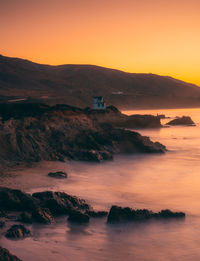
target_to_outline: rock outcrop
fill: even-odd
[[[170,121],[165,125],[174,125],[172,126],[177,125],[182,125],[191,126],[195,126],[195,124],[191,118],[192,117],[187,116],[183,116],[181,117],[177,117],[177,118]]]
[[[116,223],[130,221],[143,221],[154,218],[154,219],[185,218],[185,213],[181,212],[173,212],[169,210],[163,210],[156,213],[146,209],[141,209],[135,210],[128,207],[124,208],[117,206],[112,206],[109,212],[103,211],[96,211],[83,199],[61,192],[56,192],[48,191],[35,193],[32,195],[16,190],[5,188],[0,188],[0,200],[2,195],[3,197],[3,203],[0,201],[0,208],[4,216],[4,222],[7,222],[9,215],[5,214],[7,210],[12,216],[12,221],[27,223],[40,222],[38,223],[48,224],[54,222],[54,218],[60,215],[68,215],[68,221],[78,223],[88,223],[91,218],[99,218],[107,216],[107,223]],[[23,237],[31,233],[23,226],[19,225],[15,225],[9,229],[6,234],[7,237]],[[15,216],[16,211],[20,213]],[[31,204],[27,204],[28,201]]]
[[[146,209],[141,209],[135,210],[128,207],[123,208],[119,206],[112,206],[110,210],[107,218],[107,222],[110,223],[118,223],[130,221],[143,221],[148,220],[154,218],[160,219],[173,218],[183,218],[185,217],[185,213],[181,212],[173,212],[169,210],[163,210],[157,213],[151,211]]]
[[[79,210],[83,211],[90,210],[91,208],[86,202],[86,201],[77,197],[69,195],[68,194],[63,192],[58,192],[47,191],[43,192],[38,192],[33,194],[32,196],[40,201],[40,205],[45,208],[49,209],[54,216],[65,214],[69,214],[71,211],[75,210]]]
[[[32,195],[25,193],[19,190],[15,190],[7,188],[0,188],[0,209],[3,211],[8,211],[13,214],[16,211],[20,213],[19,215],[13,216],[13,220],[19,221],[25,223],[31,223],[36,222],[45,224],[54,223],[54,217],[61,215],[69,215],[73,212],[79,211],[82,213],[87,215],[86,211],[91,211],[93,210],[91,206],[87,204],[85,200],[79,198],[74,196],[72,196],[63,192],[54,192],[50,191],[40,192],[35,193]],[[5,220],[9,218],[5,218]]]
[[[12,189],[8,188],[0,187],[0,209],[4,211],[26,211],[31,212],[35,210],[38,207],[39,201],[35,198],[30,195],[19,190]]]
[[[3,261],[21,261],[20,259],[10,253],[7,249],[0,247],[0,260]]]
[[[0,110],[0,117],[2,117],[0,124],[0,140],[1,144],[0,151],[0,164],[5,165],[18,164],[22,162],[35,162],[43,160],[57,160],[62,161],[66,158],[68,159],[94,161],[98,162],[104,160],[108,160],[112,159],[115,153],[122,153],[126,152],[131,153],[161,153],[165,151],[165,147],[158,143],[151,142],[149,138],[141,136],[139,133],[123,129],[114,127],[114,123],[110,124],[106,121],[101,121],[100,116],[81,109],[65,105],[59,105],[52,107],[41,104],[17,104],[10,106],[5,104],[5,108],[1,103]],[[122,123],[123,127],[145,125],[145,121],[150,123],[146,125],[154,125],[153,120],[149,119],[155,116],[148,116],[149,120],[145,120],[146,115],[139,120],[135,120],[133,125],[129,125]],[[137,118],[140,116],[131,116],[130,121],[135,117]],[[120,116],[127,121],[127,116]],[[114,112],[115,116],[121,112]],[[158,118],[155,121],[159,123]]]
[[[126,128],[140,129],[149,128],[162,128],[161,121],[160,122],[161,117],[158,115],[159,116],[147,115],[141,115],[137,114],[131,115],[129,116],[120,112],[116,107],[112,106],[108,106],[105,110],[93,110],[89,108],[86,108],[85,111],[89,117],[96,121],[100,123],[108,123],[115,127]]]
[[[66,173],[62,171],[58,171],[56,172],[52,172],[48,173],[48,176],[54,178],[62,179],[65,178],[63,179],[67,178],[67,173]]]
[[[14,225],[9,229],[8,229],[5,235],[7,238],[16,239],[23,239],[25,237],[30,236],[31,233],[30,230],[28,230],[25,226],[21,225]]]

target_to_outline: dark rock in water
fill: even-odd
[[[90,217],[99,218],[104,217],[108,215],[108,212],[106,211],[94,211],[90,210],[92,211],[86,211],[86,214],[90,216]]]
[[[77,197],[69,195],[63,192],[55,192],[49,191],[34,193],[32,196],[19,190],[12,190],[14,189],[0,187],[0,203],[1,213],[0,211],[1,216],[13,220],[19,220],[23,222],[28,223],[36,222],[48,224],[54,222],[53,216],[72,213],[71,211],[79,210],[84,212],[92,210],[91,206],[86,203],[86,201]],[[16,211],[22,212],[19,216],[14,213],[12,213]],[[6,210],[11,211],[8,216],[4,211]]]
[[[29,210],[31,211],[35,209],[37,207],[38,203],[37,199],[34,198],[30,195],[19,190],[12,190],[14,189],[0,187],[0,209],[6,211],[4,210],[19,211]]]
[[[14,225],[8,230],[7,231],[5,235],[7,238],[20,239],[21,239],[27,236],[30,236],[31,232],[27,228],[22,225]]]
[[[3,228],[5,226],[5,222],[1,220],[0,221],[0,228]]]
[[[7,249],[0,247],[0,260],[3,261],[21,261],[20,259],[10,253]]]
[[[39,207],[35,209],[33,213],[32,211],[33,218],[36,222],[45,224],[49,224],[54,222],[54,219],[49,209],[45,208],[43,208]]]
[[[32,213],[28,212],[24,212],[22,213],[21,213],[20,217],[20,221],[26,223],[32,223],[33,221]]]
[[[32,196],[39,199],[42,207],[47,208],[50,210],[53,215],[57,215],[68,214],[68,213],[71,209],[71,205],[70,202],[67,202],[62,199],[62,198],[57,195],[57,193],[49,191],[44,191],[46,192],[42,192],[34,193]],[[70,204],[67,204],[68,203]]]
[[[56,171],[58,172],[52,172],[48,173],[48,176],[54,178],[58,178],[62,179],[67,178],[67,173],[60,171]]]
[[[162,210],[161,212],[155,213],[149,210],[145,209],[134,210],[130,208],[126,207],[124,208],[117,206],[112,206],[108,215],[107,222],[110,223],[117,223],[131,221],[144,221],[153,218],[158,218],[162,219],[169,218],[183,218],[185,217],[185,213],[181,212],[173,212],[169,210]]]
[[[84,200],[74,196],[71,196],[63,192],[59,192],[45,191],[46,192],[42,192],[34,193],[32,196],[40,200],[41,204],[42,207],[47,208],[50,210],[53,215],[59,215],[66,214],[70,213],[70,211],[75,209],[84,210],[88,210],[91,208]]]
[[[191,118],[192,117],[186,116],[181,116],[183,117],[179,117],[173,120],[169,121],[166,125],[184,125],[191,126],[195,126],[195,124]]]
[[[89,217],[88,215],[83,213],[80,211],[73,211],[69,214],[68,221],[78,223],[88,223],[90,218]]]
[[[107,222],[110,223],[115,223],[127,221],[136,221],[145,220],[150,218],[152,214],[152,212],[145,209],[141,210],[134,210],[130,208],[126,207],[124,208],[117,206],[112,206],[108,215]]]
[[[185,213],[183,212],[172,212],[171,210],[165,209],[167,210],[161,210],[161,212],[155,213],[155,216],[159,215],[158,216],[158,217],[163,218],[183,218],[185,217]]]

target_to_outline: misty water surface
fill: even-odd
[[[114,161],[100,164],[76,162],[62,163],[40,163],[29,169],[14,171],[15,176],[5,179],[3,183],[16,187],[21,187],[28,192],[40,191],[50,189],[62,191],[85,198],[90,203],[97,209],[104,210],[114,204],[136,208],[146,208],[156,211],[168,208],[175,211],[185,211],[187,216],[185,220],[153,221],[134,224],[106,225],[106,219],[92,219],[89,225],[72,225],[68,224],[65,217],[58,219],[56,224],[48,225],[36,225],[30,226],[33,232],[33,237],[18,241],[10,241],[1,236],[0,244],[13,252],[24,261],[52,261],[97,260],[158,261],[183,261],[200,260],[200,127],[200,109],[137,111],[137,113],[163,113],[167,116],[190,115],[197,125],[196,127],[175,127],[143,130],[138,132],[144,135],[150,136],[152,140],[160,142],[167,146],[168,152],[162,155],[130,155],[116,156]],[[46,173],[53,170],[64,170],[68,172],[69,178],[63,181],[47,178]]]

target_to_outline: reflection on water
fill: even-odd
[[[15,185],[23,183],[24,189],[30,192],[47,189],[61,190],[85,198],[97,209],[108,209],[111,205],[115,204],[137,208],[147,208],[156,211],[167,208],[174,210],[187,212],[187,219],[179,221],[151,221],[146,223],[117,225],[106,225],[106,219],[92,219],[88,226],[67,224],[66,218],[60,218],[57,223],[49,226],[32,226],[33,236],[22,241],[10,241],[2,237],[0,243],[24,260],[37,261],[56,260],[62,261],[71,260],[97,260],[158,261],[187,261],[200,259],[200,134],[199,130],[200,118],[200,109],[183,110],[137,111],[137,113],[157,113],[172,117],[186,115],[190,115],[197,125],[196,127],[174,127],[139,131],[144,135],[150,136],[152,140],[156,140],[166,145],[169,151],[163,155],[132,155],[116,156],[114,161],[100,164],[91,164],[79,162],[38,164],[30,170],[20,171],[12,181]],[[46,177],[46,173],[51,170],[65,170],[70,174],[67,180],[55,181]],[[28,174],[32,176],[32,184],[27,181]]]

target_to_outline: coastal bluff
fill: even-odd
[[[153,142],[147,137],[143,136],[136,132],[124,129],[128,127],[128,123],[131,119],[132,124],[137,122],[130,117],[122,114],[116,109],[112,107],[108,108],[108,111],[102,116],[97,112],[90,110],[64,105],[49,106],[44,104],[34,103],[16,103],[14,104],[0,104],[0,140],[1,144],[0,153],[0,162],[2,165],[11,166],[22,163],[37,162],[43,160],[63,161],[67,159],[93,161],[99,162],[103,160],[111,160],[116,153],[162,153],[166,150],[165,146],[157,142]],[[152,117],[152,124],[155,125],[155,121],[160,127],[160,121],[152,116],[148,116],[148,122]],[[146,116],[141,116],[141,121]],[[146,127],[151,126],[151,124],[146,124]],[[118,119],[117,123],[114,119]]]

